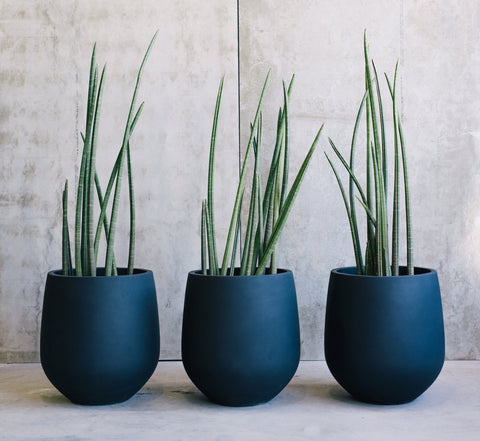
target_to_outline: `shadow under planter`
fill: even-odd
[[[61,271],[50,271],[47,276],[42,317],[40,351],[42,367],[47,377],[58,390],[74,403],[90,405],[112,404],[127,400],[139,390],[152,375],[158,363],[160,344],[158,311],[154,280],[152,271],[136,269],[133,275],[126,275],[125,269],[119,269],[119,276],[105,277],[102,269],[97,269],[97,277],[62,276]]]
[[[385,277],[356,275],[356,267],[332,269],[329,283],[325,324],[325,355],[328,367],[339,384],[353,396],[362,401],[381,404],[398,404],[412,401],[429,388],[442,370],[445,354],[444,329],[440,289],[436,271],[424,268],[415,268],[415,275],[405,275]],[[403,266],[400,274],[407,274]]]
[[[195,386],[212,401],[222,405],[235,406],[249,406],[267,402],[276,396],[289,382],[295,373],[300,359],[300,340],[298,311],[293,273],[287,270],[278,270],[278,274],[254,276],[218,276],[202,275],[200,271],[193,271],[188,274],[183,317],[182,342],[182,357],[185,370]]]

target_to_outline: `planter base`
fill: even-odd
[[[60,271],[51,271],[47,276],[42,317],[40,351],[42,366],[47,377],[58,390],[74,403],[86,405],[104,405],[126,401],[142,387],[153,373],[158,363],[160,342],[156,293],[152,271],[136,270],[133,275],[86,277],[63,276]]]
[[[415,274],[390,277],[364,276],[357,275],[355,267],[335,269],[331,272],[328,292],[325,327],[325,356],[329,369],[340,385],[354,397],[365,402],[381,404],[400,404],[414,400],[432,384],[442,369],[445,354],[444,331],[440,290],[436,271],[416,267]]]
[[[217,276],[203,275],[198,271],[190,272],[188,276],[185,299],[182,336],[182,356],[185,369],[192,382],[213,402],[228,406],[251,406],[270,401],[289,383],[297,368],[300,356],[300,343],[298,313],[293,273],[283,270],[275,275],[251,276]]]

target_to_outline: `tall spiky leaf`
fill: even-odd
[[[249,217],[247,228],[251,226],[249,240],[245,243],[244,252],[247,256],[245,274],[250,276],[252,272],[252,266],[254,259],[254,255],[256,240],[256,233],[260,224],[259,220],[261,216],[259,212],[262,208],[258,203],[258,194],[259,190],[258,185],[260,184],[259,175],[259,163],[260,161],[259,156],[261,143],[262,123],[262,117],[261,113],[257,127],[257,134],[256,138],[257,142],[254,145],[254,167],[251,198],[250,203],[250,208],[252,215],[251,220]]]
[[[256,184],[255,173],[252,179],[253,180],[252,189],[250,197],[249,211],[246,230],[243,250],[243,254],[241,260],[240,275],[249,275],[249,268],[247,272],[248,259],[252,242],[252,237],[254,234],[254,225],[256,214],[256,207],[254,202],[256,195]],[[255,155],[255,162],[257,162],[257,158]],[[257,167],[257,164],[254,166]]]
[[[111,223],[107,245],[105,269],[105,275],[107,276],[111,275],[111,269],[113,257],[113,252],[116,229],[116,225],[118,214],[118,209],[120,198],[120,191],[127,147],[132,133],[131,127],[134,120],[135,114],[136,100],[139,88],[144,67],[158,33],[158,30],[154,35],[147,49],[139,69],[127,119],[121,150],[120,161],[116,181],[116,185],[110,220]]]
[[[87,244],[87,257],[88,273],[92,276],[96,275],[96,262],[94,248],[94,193],[96,169],[96,156],[99,120],[101,111],[101,107],[105,75],[105,66],[102,71],[97,93],[96,100],[92,103],[94,115],[91,121],[91,128],[87,126],[86,136],[88,140],[89,135],[88,132],[91,131],[90,136],[90,149],[88,173],[86,177],[87,195]]]
[[[396,86],[398,62],[395,71],[392,95],[393,121],[394,127],[394,184],[393,207],[392,236],[392,275],[396,276],[399,275],[399,173],[399,151],[398,128],[396,105]]]
[[[233,210],[227,237],[223,260],[222,262],[221,275],[226,275],[229,263],[231,259],[231,252],[233,244],[233,238],[235,230],[238,213],[240,209],[240,201],[243,188],[245,184],[246,166],[249,155],[252,149],[255,132],[257,126],[264,95],[269,78],[270,72],[268,72],[262,90],[255,115],[249,140],[245,154],[242,166]]]
[[[371,118],[371,124],[373,132],[373,139],[377,160],[382,164],[382,151],[379,137],[379,133],[377,117],[376,105],[372,83],[372,78],[370,68],[370,63],[369,59],[367,42],[366,37],[366,30],[364,36],[364,48],[365,70],[365,77],[366,85],[369,97],[369,101]],[[383,168],[381,176],[378,176],[380,184],[383,186]]]
[[[260,175],[259,158],[259,151],[262,141],[262,125],[260,121],[257,130],[257,142],[258,146],[255,150],[257,167],[256,165],[254,172],[255,176],[255,184],[256,194],[254,203],[256,204],[256,211],[258,219],[255,236],[254,237],[253,252],[250,267],[250,274],[254,273],[257,265],[263,254],[264,230],[265,226],[263,214],[263,208],[262,187]]]
[[[216,102],[213,121],[211,137],[209,161],[208,176],[208,181],[207,204],[210,218],[209,221],[211,228],[212,236],[208,238],[209,243],[210,241],[213,254],[212,259],[214,263],[214,267],[218,270],[218,262],[215,231],[214,212],[214,166],[215,150],[217,129],[220,105],[224,81],[223,76],[219,85]]]
[[[285,82],[283,82],[284,104],[283,110],[284,120],[284,144],[283,151],[284,155],[283,164],[283,173],[281,189],[280,202],[280,207],[284,203],[287,192],[288,185],[289,163],[289,117],[288,119],[289,112],[289,101],[288,94],[286,89]]]
[[[375,232],[375,255],[374,253],[375,261],[376,275],[380,276],[384,276],[383,261],[383,244],[382,227],[381,229],[382,221],[382,210],[381,203],[379,195],[381,186],[379,176],[381,174],[381,170],[379,168],[377,155],[373,144],[371,144],[371,155],[372,159],[373,169],[375,188],[375,214],[377,221],[377,226]]]
[[[372,161],[370,148],[371,142],[371,113],[369,92],[369,88],[367,86],[365,91],[366,95],[366,152],[366,171],[367,205],[370,211],[373,211],[374,207],[374,185],[372,177]],[[365,256],[365,274],[375,274],[375,263],[374,259],[375,251],[374,249],[375,245],[375,230],[371,222],[367,221],[367,250]]]
[[[364,274],[365,270],[363,264],[363,258],[362,258],[360,241],[358,229],[355,204],[354,187],[355,159],[356,142],[361,116],[365,105],[367,92],[365,92],[360,104],[355,122],[351,143],[350,157],[350,161],[349,165],[353,175],[350,176],[349,183],[350,213],[352,220],[351,226],[352,232],[352,239],[354,243],[357,271],[358,274]],[[358,253],[358,260],[357,257],[357,251]]]
[[[72,262],[71,257],[70,242],[68,222],[68,180],[66,180],[63,192],[62,199],[62,214],[63,212],[62,221],[62,275],[72,275]]]
[[[117,157],[108,182],[104,197],[102,199],[99,195],[100,208],[100,212],[98,220],[94,243],[95,261],[97,259],[99,248],[102,226],[104,227],[107,241],[108,241],[109,231],[110,231],[108,223],[107,215],[106,213],[111,193],[114,184],[118,173],[118,169],[120,165],[121,152],[120,151]],[[99,186],[97,189],[97,195],[99,192]],[[113,255],[112,260],[113,262]]]
[[[240,233],[241,217],[241,212],[240,210],[238,214],[237,221],[235,231],[234,241],[232,250],[232,254],[231,258],[229,275],[231,276],[235,275],[235,262],[239,240]],[[242,206],[244,192],[242,192],[240,206]]]
[[[282,108],[280,108],[278,113],[277,124],[277,128],[275,146],[270,165],[269,172],[265,189],[263,200],[263,217],[266,218],[272,196],[277,172],[277,168],[280,156],[282,150],[284,133],[284,114]]]
[[[411,218],[410,195],[408,177],[408,172],[406,152],[401,119],[398,111],[395,107],[395,117],[397,125],[398,136],[402,158],[402,162],[404,186],[405,206],[406,235],[407,249],[407,272],[410,276],[414,274],[413,251],[413,246],[412,231]],[[394,90],[387,76],[385,75],[392,99],[393,101]],[[398,62],[397,63],[395,71],[395,75],[397,74]]]
[[[85,245],[85,230],[83,226],[84,205],[86,196],[85,182],[86,170],[88,163],[90,144],[86,138],[90,136],[91,131],[85,136],[79,176],[77,190],[75,218],[75,272],[78,277],[83,275],[84,253],[82,249],[82,241]],[[95,99],[96,82],[95,78],[96,74],[96,44],[94,44],[91,57],[89,80],[89,88],[87,104],[87,129],[91,130],[91,124],[90,122],[93,117],[93,103]]]
[[[350,180],[354,183],[360,194],[362,202],[368,205],[368,201],[366,197],[362,187],[355,175],[353,170],[352,169],[341,154],[335,145],[331,138],[328,138],[329,142],[334,152],[340,160],[345,169],[349,174]]]
[[[361,250],[358,240],[358,232],[356,224],[354,219],[352,216],[351,204],[350,204],[341,180],[339,176],[338,172],[330,159],[325,152],[325,155],[333,171],[339,187],[346,210],[353,242],[354,248],[355,261],[356,261],[357,274],[364,274],[362,261]]]
[[[381,147],[382,157],[382,170],[384,185],[384,191],[387,196],[388,189],[387,181],[388,173],[388,160],[386,140],[385,127],[383,107],[382,97],[376,68],[375,64],[372,59],[372,65],[374,72],[374,77],[376,93],[378,105],[380,124]]]
[[[409,275],[414,275],[413,247],[413,237],[411,217],[410,192],[409,188],[408,177],[408,172],[406,151],[403,133],[402,124],[400,120],[398,120],[398,125],[400,144],[402,156],[402,163],[404,180],[405,202],[405,210],[407,245],[407,271]]]
[[[273,220],[272,232],[275,225],[279,217],[281,206],[281,188],[282,184],[281,180],[283,175],[285,154],[283,154],[285,147],[285,136],[283,136],[283,140],[281,148],[280,155],[276,169],[272,198],[273,200],[273,211],[272,209],[273,216],[272,220]],[[277,256],[275,246],[271,252],[270,263],[270,274],[277,274]],[[286,118],[285,109],[284,114]]]
[[[205,201],[205,216],[206,220],[207,242],[208,255],[209,267],[209,275],[218,275],[219,273],[218,269],[215,265],[214,256],[213,246],[213,242],[208,238],[212,237],[213,231],[212,232],[211,218],[208,207],[207,201]]]
[[[207,224],[206,226],[207,221],[206,216],[206,200],[202,201],[201,220],[201,268],[202,274],[207,275],[207,253],[206,236]]]
[[[323,128],[323,124],[317,134],[304,160],[288,194],[277,221],[274,226],[272,234],[267,245],[262,259],[260,262],[256,272],[257,275],[263,273],[269,260],[282,231],[297,195],[301,184],[307,170],[321,133]]]
[[[95,175],[95,184],[97,192],[98,201],[99,201],[101,211],[104,205],[104,200],[99,180],[97,172]],[[105,237],[108,237],[109,231],[109,224],[108,219],[106,215],[106,206],[104,211],[103,209],[103,224],[105,233]],[[97,262],[98,249],[99,241],[97,244],[97,233],[98,235],[98,240],[101,233],[97,230],[95,237],[94,248],[95,262]],[[99,225],[101,230],[102,221],[99,218],[97,229]],[[113,258],[112,268],[116,267],[115,258]],[[108,203],[108,197],[107,200]]]
[[[131,161],[130,143],[127,143],[127,167],[128,183],[129,193],[130,223],[129,246],[127,274],[133,274],[134,265],[135,243],[135,209],[135,201],[134,192],[133,175]]]

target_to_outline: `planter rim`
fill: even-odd
[[[336,274],[341,275],[346,277],[367,278],[382,279],[403,278],[401,279],[410,278],[427,277],[432,274],[436,274],[438,272],[434,269],[424,267],[414,266],[414,270],[415,274],[411,275],[406,274],[395,276],[388,276],[366,275],[360,275],[356,273],[356,266],[347,266],[345,267],[339,267],[331,270],[331,274]],[[401,265],[400,268],[406,268],[406,266]],[[415,272],[419,271],[419,273]]]
[[[255,277],[256,278],[276,276],[281,276],[292,273],[290,269],[277,268],[277,274],[249,275],[242,275],[244,276],[236,275],[232,276],[228,275],[218,275],[202,274],[202,270],[193,270],[188,272],[189,277],[191,275],[198,277],[212,278],[233,279],[242,279]]]
[[[107,276],[103,275],[91,276],[87,276],[81,275],[83,276],[69,275],[63,275],[61,269],[53,270],[47,272],[48,276],[52,276],[61,278],[82,279],[99,279],[97,278],[105,279],[118,278],[116,277],[127,278],[136,277],[142,275],[149,274],[147,273],[152,273],[152,270],[145,269],[139,268],[133,268],[134,273],[130,275],[126,274],[120,274],[116,276]],[[119,267],[116,269],[122,270],[126,270],[126,267]],[[104,267],[97,267],[97,271],[100,270],[104,270]]]

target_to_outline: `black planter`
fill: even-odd
[[[202,275],[198,270],[188,273],[183,318],[182,343],[182,356],[185,369],[192,382],[211,400],[219,404],[231,406],[249,406],[269,401],[285,387],[296,372],[300,356],[300,342],[298,312],[294,279],[291,271],[281,270],[276,275],[246,276],[218,276]]]
[[[433,383],[442,369],[445,353],[444,330],[440,290],[436,271],[423,268],[415,268],[415,276],[404,275],[391,277],[357,276],[355,267],[332,269],[329,283],[325,327],[325,355],[328,367],[339,384],[353,396],[361,401],[383,404],[398,404],[408,402],[418,397]]]
[[[152,375],[158,363],[160,342],[158,313],[155,286],[152,271],[136,270],[133,275],[121,275],[113,277],[85,277],[63,276],[60,271],[48,272],[46,283],[42,317],[40,350],[42,366],[47,377],[56,388],[74,403],[91,405],[110,404],[125,401],[135,394]]]

